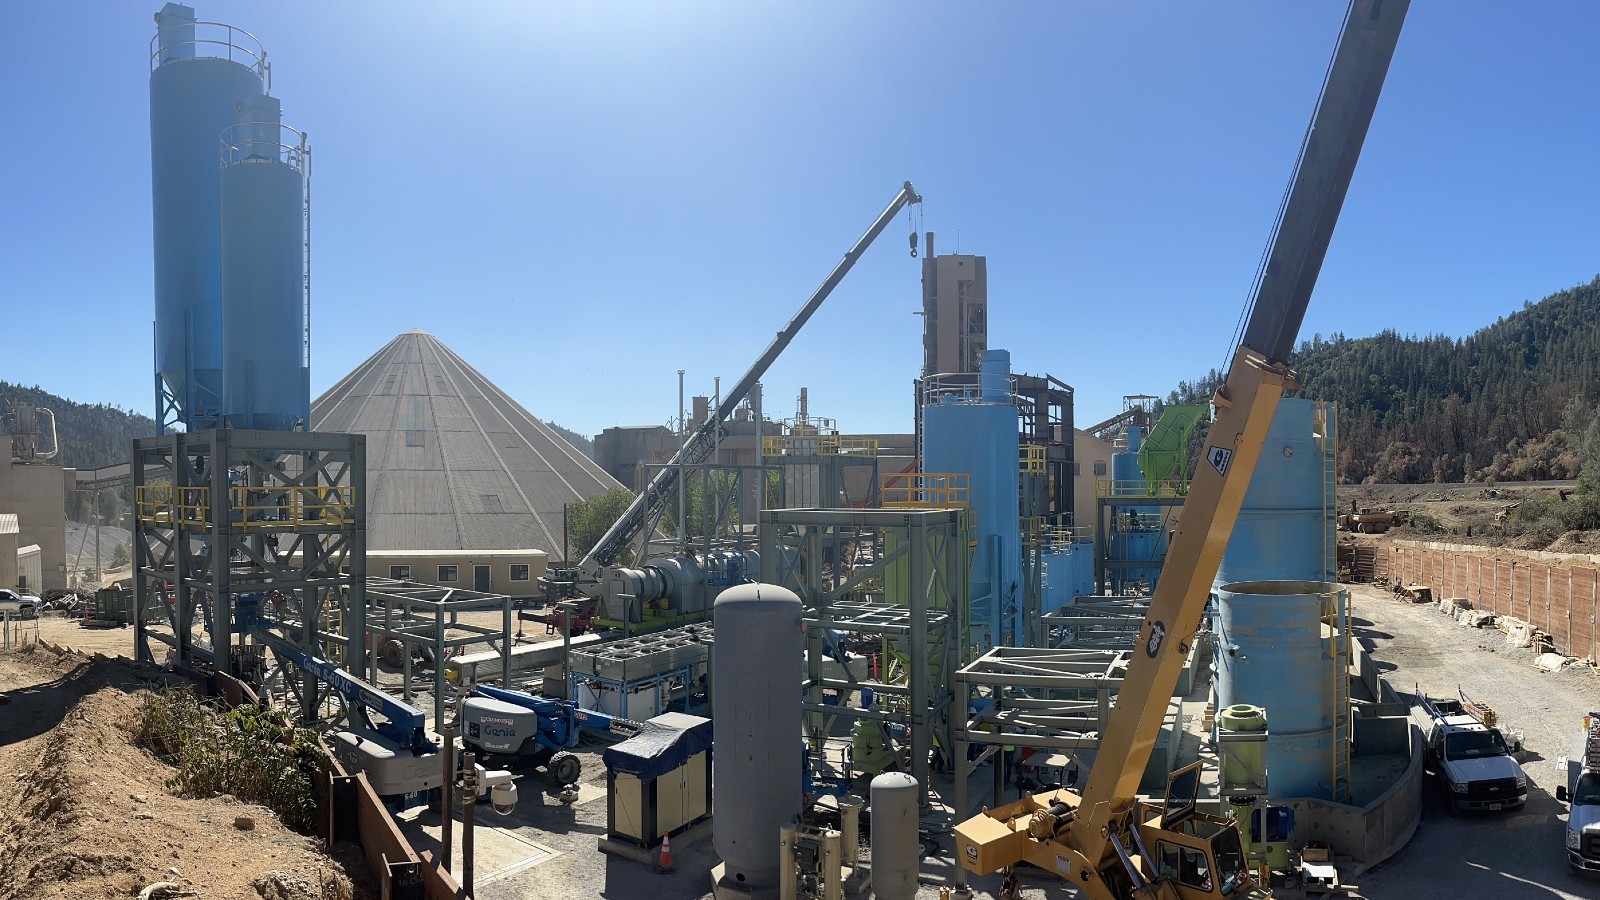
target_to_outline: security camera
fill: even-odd
[[[509,815],[515,808],[517,801],[517,789],[514,782],[508,782],[504,784],[496,785],[491,788],[491,801],[494,811],[501,815]]]
[[[481,797],[486,792],[496,813],[508,816],[515,808],[518,795],[514,781],[516,776],[505,770],[487,771],[480,764],[477,768],[477,782]]]

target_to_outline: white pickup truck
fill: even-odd
[[[1489,726],[1463,708],[1462,702],[1451,699],[1430,699],[1418,690],[1416,696],[1427,718],[1427,752],[1429,764],[1447,799],[1449,814],[1454,815],[1463,810],[1492,811],[1521,809],[1527,801],[1527,778],[1499,729]]]
[[[1585,719],[1585,729],[1577,736],[1571,756],[1566,758],[1567,784],[1557,786],[1556,799],[1570,805],[1565,831],[1565,841],[1568,870],[1575,873],[1582,871],[1600,871],[1600,714],[1590,713]]]

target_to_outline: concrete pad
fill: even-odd
[[[487,807],[480,810],[488,815],[478,815],[474,844],[474,885],[481,886],[556,857],[557,852],[509,830],[493,825]],[[403,812],[397,819],[397,823],[416,850],[436,858],[440,851],[440,825],[436,816],[420,808]],[[464,824],[457,815],[453,828],[450,870],[460,880],[463,872]]]

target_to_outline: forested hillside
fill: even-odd
[[[29,387],[0,381],[0,407],[19,402],[52,410],[56,418],[61,451],[55,461],[66,467],[91,468],[128,461],[133,439],[155,434],[155,423],[151,418],[109,405],[77,403],[50,393],[37,386]],[[48,443],[48,437],[40,437],[41,448]]]
[[[1492,479],[1535,480],[1576,478],[1585,457],[1585,445],[1600,455],[1600,431],[1595,420],[1600,393],[1600,282],[1599,278],[1524,307],[1467,337],[1403,336],[1391,331],[1367,338],[1317,335],[1300,345],[1291,362],[1306,380],[1300,396],[1334,401],[1340,406],[1340,480],[1345,483],[1406,483]],[[1196,383],[1183,382],[1168,402],[1197,402],[1208,399],[1222,375],[1214,370]]]

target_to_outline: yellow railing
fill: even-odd
[[[880,495],[883,508],[967,508],[971,503],[971,476],[966,473],[912,473],[885,474],[882,478]]]
[[[139,521],[165,527],[205,525],[209,509],[209,489],[204,487],[193,487],[176,489],[170,484],[140,485],[135,492],[135,511]]]
[[[353,486],[331,486],[280,488],[256,488],[237,486],[230,488],[230,512],[233,516],[235,527],[277,529],[298,527],[304,525],[335,526],[353,522],[354,490]]]
[[[1186,485],[1175,485],[1171,483],[1163,483],[1151,485],[1139,479],[1117,480],[1100,479],[1096,481],[1097,498],[1181,497],[1186,495]]]
[[[779,435],[762,437],[762,456],[832,456],[843,455],[869,457],[877,457],[879,450],[879,439],[829,434],[797,434],[793,435]]]
[[[1019,464],[1020,474],[1027,476],[1043,476],[1047,474],[1047,454],[1045,445],[1024,444],[1019,447]]]
[[[350,524],[354,517],[355,494],[352,486],[328,486],[285,488],[255,488],[241,486],[229,488],[229,516],[235,528],[291,529],[305,525],[336,526]],[[144,485],[135,490],[135,511],[139,521],[165,527],[205,528],[211,525],[210,489],[205,487],[174,488],[170,485]]]

